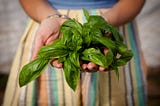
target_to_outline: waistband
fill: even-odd
[[[48,1],[52,6],[53,7],[57,9],[80,9],[84,8],[87,9],[91,9],[106,8],[110,8],[118,2],[118,0],[96,0],[98,1],[92,0],[48,0]]]

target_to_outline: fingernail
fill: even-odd
[[[90,70],[97,69],[98,67],[95,63],[91,62],[89,64],[88,62],[87,68]]]
[[[104,54],[107,54],[108,53],[108,49],[106,47],[104,50]]]
[[[83,70],[86,70],[87,68],[87,64],[82,64],[82,66],[81,66]]]
[[[104,71],[105,69],[105,67],[101,66],[99,67],[99,71]]]

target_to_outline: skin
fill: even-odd
[[[40,24],[40,26],[36,34],[34,43],[35,45],[34,47],[32,59],[35,59],[40,48],[51,43],[56,39],[60,37],[60,27],[63,23],[63,22],[67,20],[68,19],[56,18],[47,18],[49,15],[57,13],[60,14],[55,8],[51,7],[47,0],[19,0],[24,10],[28,15],[31,18]],[[106,11],[102,11],[101,15],[103,16],[106,21],[115,26],[119,26],[124,24],[132,20],[138,15],[142,8],[145,2],[145,0],[121,0],[111,8]],[[91,70],[97,68],[95,69],[99,69],[99,71],[104,71],[105,69],[105,68],[101,66],[97,66],[97,65],[91,62],[87,64],[83,64],[82,62],[82,69],[87,70],[85,69]],[[57,60],[53,60],[51,63],[54,67],[61,68],[63,67],[63,64],[58,62]],[[104,50],[104,53],[106,53],[106,50]]]

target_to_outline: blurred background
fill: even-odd
[[[148,89],[148,105],[151,106],[160,106],[160,91],[159,93],[160,85],[160,0],[146,0],[146,3],[140,14],[136,18],[138,25],[139,32],[141,43],[142,48],[147,65],[148,69],[147,75]],[[10,70],[11,65],[17,49],[21,37],[25,29],[25,25],[27,18],[27,16],[22,9],[18,1],[19,0],[0,0],[0,104],[1,106],[6,85],[6,84]]]

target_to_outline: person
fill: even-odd
[[[134,19],[140,12],[145,2],[144,0],[77,0],[24,0],[20,0],[21,5],[30,18],[30,20],[28,21],[26,30],[20,42],[19,48],[16,55],[9,77],[4,99],[3,105],[6,106],[14,105],[12,106],[34,105],[65,106],[111,106],[121,106],[130,105],[145,106],[146,104],[145,72],[146,68],[145,63],[142,52],[140,46],[140,42],[139,37],[137,31],[136,23]],[[19,87],[18,80],[19,73],[23,65],[36,58],[39,49],[43,46],[51,44],[56,39],[61,37],[60,27],[68,18],[76,18],[79,22],[84,23],[85,21],[82,10],[83,8],[87,9],[90,14],[100,15],[109,23],[117,27],[124,38],[124,42],[130,50],[132,49],[134,56],[132,60],[123,67],[120,67],[119,72],[120,76],[118,81],[113,71],[105,72],[100,72],[104,70],[104,68],[99,66],[99,71],[94,73],[90,73],[86,72],[81,73],[81,78],[77,87],[75,91],[69,88],[65,80],[63,70],[63,64],[59,63],[55,60],[47,66],[46,70],[42,73],[40,77],[25,86],[21,88]],[[86,68],[90,70],[98,66],[97,65],[88,63]]]

